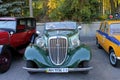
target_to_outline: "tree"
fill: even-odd
[[[102,9],[101,13],[102,11],[102,15],[107,14],[116,14],[114,13],[119,12],[119,10],[120,0],[101,0],[99,1],[103,4],[101,5],[102,7],[101,11]]]
[[[65,0],[49,0],[47,4],[48,9],[47,14],[48,15],[50,19],[55,20],[60,20],[62,16],[60,11],[59,10],[60,7],[64,1]]]
[[[48,16],[49,14],[49,17],[53,20],[69,20],[82,21],[86,22],[90,21],[93,17],[95,18],[98,13],[96,12],[99,10],[97,10],[99,6],[98,6],[99,4],[97,0],[49,0],[48,4],[49,4],[48,6],[50,10]],[[55,6],[52,6],[53,5]]]
[[[111,9],[111,10],[112,15],[115,11],[115,4],[114,0],[108,0],[110,1]]]
[[[16,1],[12,0],[10,3],[10,0],[6,0],[5,3],[3,0],[3,2],[0,6],[0,16],[21,16],[22,14],[22,5],[25,3],[22,1]]]
[[[33,0],[33,8],[34,16],[36,19],[37,20],[43,21],[44,22],[48,20],[49,20],[48,17],[47,13],[48,15],[48,5],[47,7],[48,0]]]

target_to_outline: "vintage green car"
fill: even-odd
[[[75,22],[69,21],[65,21],[63,22],[49,22],[45,23],[44,28],[44,32],[42,36],[41,35],[36,38],[33,44],[32,42],[26,49],[25,52],[24,57],[27,63],[26,62],[26,67],[22,67],[30,73],[37,72],[57,73],[63,73],[79,71],[86,74],[93,68],[89,66],[89,62],[91,59],[91,49],[87,46],[83,44],[80,44],[80,38],[79,34],[80,26]]]

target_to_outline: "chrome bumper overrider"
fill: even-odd
[[[118,60],[120,60],[120,57],[117,57]]]
[[[65,69],[67,69],[68,71],[65,71],[65,72],[48,72],[47,70],[48,70],[48,68],[27,68],[27,67],[23,67],[23,69],[27,70],[27,71],[30,71],[30,72],[47,72],[47,73],[67,73],[67,72],[79,72],[79,71],[87,71],[93,69],[93,67],[87,67],[87,68],[65,68]],[[49,69],[53,69],[53,68],[49,68]],[[56,69],[58,69],[56,68]],[[64,69],[64,68],[63,69]]]

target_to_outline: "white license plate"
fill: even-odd
[[[68,68],[47,68],[46,72],[57,73],[61,73],[61,72],[63,73],[66,72],[64,73],[68,72]]]

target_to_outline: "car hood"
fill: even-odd
[[[113,37],[118,40],[120,41],[120,35],[114,35]]]

